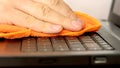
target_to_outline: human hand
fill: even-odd
[[[46,33],[57,33],[61,31],[63,29],[65,29],[73,31],[78,31],[82,29],[83,27],[83,22],[78,18],[74,15],[72,9],[62,0],[0,0],[0,23],[3,24],[10,24],[19,26],[29,28],[36,31]]]

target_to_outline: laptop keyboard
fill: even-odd
[[[95,33],[87,33],[85,34],[80,36],[74,37],[59,37],[61,36],[57,37],[53,37],[45,38],[41,37],[37,38],[31,37],[27,38],[23,38],[22,41],[21,51],[24,52],[49,52],[64,51],[92,51],[107,50],[113,50],[114,48],[109,44],[101,37],[100,36],[99,34]]]

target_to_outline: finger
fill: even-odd
[[[62,0],[33,0],[33,1],[46,4],[47,5],[51,8],[65,16],[72,19],[76,19],[77,18],[75,14],[74,15],[73,10],[68,6],[70,5],[68,5]]]
[[[27,14],[16,9],[11,9],[13,10],[9,10],[11,11],[7,13],[6,18],[10,20],[11,23],[12,21],[12,24],[23,27],[29,28],[36,31],[46,33],[57,33],[61,31],[62,29],[62,27],[58,25],[53,24],[41,21]]]
[[[12,8],[11,7],[9,4],[5,4],[3,0],[0,0],[0,24],[11,24],[9,20],[7,18],[6,20],[6,16],[5,18],[7,12],[10,12],[8,11]]]
[[[62,26],[66,29],[74,31],[78,31],[82,29],[82,25],[81,21],[77,19],[75,20],[70,19],[67,17],[66,17],[52,9],[45,5],[46,4],[38,3],[34,2],[30,0],[19,0],[18,3],[15,3],[15,8],[19,9],[37,18],[42,20],[47,21],[52,23],[57,24]],[[23,5],[24,4],[26,5]]]

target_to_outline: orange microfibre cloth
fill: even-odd
[[[100,29],[101,25],[101,24],[98,20],[91,16],[85,13],[79,12],[75,12],[76,15],[83,21],[85,25],[83,29],[79,31],[75,32],[63,29],[60,33],[54,34],[50,34],[39,32],[34,31],[30,29],[18,26],[5,24],[0,24],[0,38],[13,39],[21,38],[26,37],[31,37],[29,36],[36,37],[46,37],[61,36],[78,36],[84,34],[86,32],[94,32]]]

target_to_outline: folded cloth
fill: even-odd
[[[83,29],[79,31],[75,32],[63,29],[60,33],[54,34],[50,34],[39,32],[34,31],[30,29],[14,25],[2,24],[0,24],[0,38],[13,39],[21,38],[26,37],[32,36],[33,37],[46,37],[61,36],[78,36],[84,34],[86,32],[94,32],[100,29],[101,25],[101,23],[95,18],[85,13],[79,12],[75,12],[76,15],[83,21],[85,25]]]

